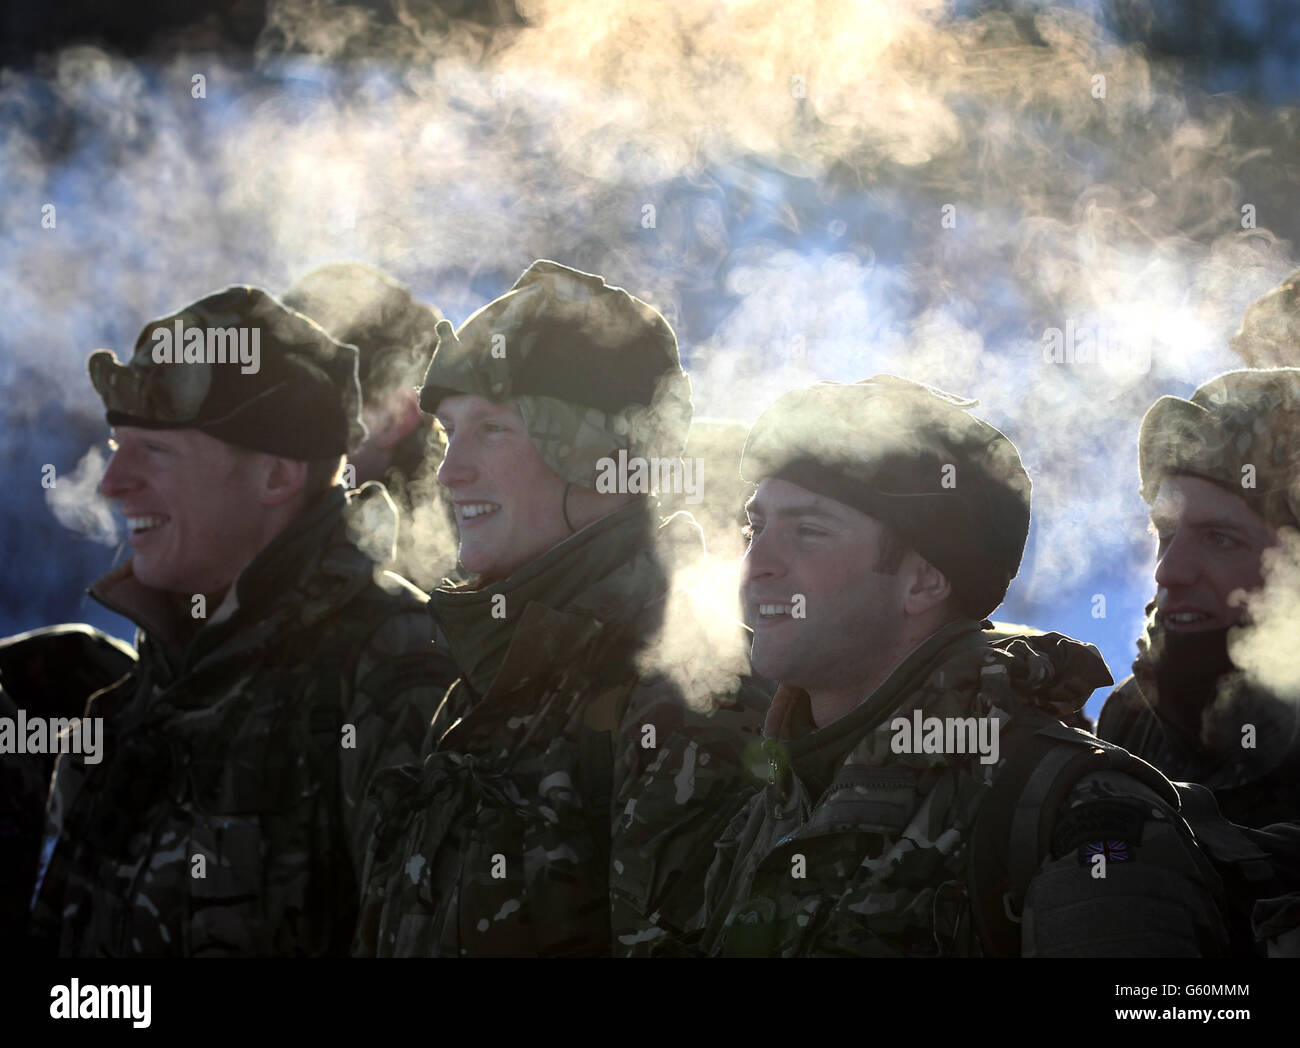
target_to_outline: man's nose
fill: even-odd
[[[1188,586],[1195,582],[1200,570],[1191,536],[1179,532],[1171,539],[1157,562],[1154,577],[1158,586],[1167,589]]]
[[[786,558],[780,541],[773,528],[769,527],[757,533],[751,538],[749,546],[742,558],[742,584],[784,576],[786,569]]]
[[[113,453],[98,486],[99,494],[111,499],[120,499],[139,487],[141,479],[138,472],[132,464],[129,454],[119,447]]]
[[[477,471],[472,455],[464,443],[457,435],[453,434],[449,439],[446,451],[436,474],[439,483],[449,489],[474,481]]]

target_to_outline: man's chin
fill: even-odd
[[[755,673],[769,680],[784,681],[797,672],[797,666],[787,653],[774,645],[765,644],[760,640],[756,640],[751,649],[751,665]]]
[[[169,591],[172,587],[168,584],[171,580],[168,573],[164,571],[148,557],[137,554],[132,558],[132,572],[137,581],[151,588]]]
[[[479,577],[496,575],[497,559],[486,551],[479,549],[466,550],[463,546],[458,554],[458,560],[462,571],[471,576]]]

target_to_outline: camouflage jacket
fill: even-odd
[[[423,762],[377,776],[375,792],[386,813],[368,859],[356,952],[364,956],[607,955],[659,936],[661,913],[682,920],[699,907],[712,841],[759,780],[744,768],[745,749],[755,756],[766,693],[718,663],[719,629],[743,641],[743,626],[693,620],[687,603],[670,598],[666,563],[683,544],[699,547],[698,527],[685,514],[673,517],[657,532],[647,527],[643,509],[629,508],[588,527],[543,557],[583,552],[585,561],[614,565],[558,608],[536,599],[517,609],[504,660],[481,696],[464,680],[456,683],[438,712]]]
[[[947,625],[913,652],[876,691],[851,713],[817,731],[805,692],[782,685],[765,724],[770,780],[728,827],[708,876],[706,913],[696,948],[715,955],[927,956],[981,954],[968,889],[968,854],[976,815],[1008,753],[951,746],[949,752],[915,752],[902,726],[969,718],[996,719],[1000,736],[1016,716],[1077,709],[1093,688],[1111,679],[1095,649],[1055,634],[991,643],[974,622]],[[1084,775],[1060,802],[1049,854],[1030,884],[1021,918],[1022,955],[1196,955],[1204,944],[1221,944],[1223,931],[1216,907],[1214,875],[1195,851],[1183,821],[1152,789],[1109,769]],[[1095,880],[1083,854],[1096,840],[1113,850],[1109,877]]]
[[[46,864],[33,919],[36,933],[64,955],[321,955],[345,953],[354,928],[360,851],[372,828],[364,791],[375,768],[413,758],[450,674],[450,664],[434,647],[423,595],[397,576],[379,574],[357,542],[382,545],[375,533],[392,535],[393,509],[382,487],[373,484],[348,497],[339,488],[329,491],[255,557],[236,580],[219,609],[181,644],[159,604],[163,595],[139,584],[128,562],[94,585],[91,595],[137,622],[138,667],[126,679],[91,698],[85,715],[104,719],[103,760],[95,766],[72,754],[60,756],[52,787],[46,827]]]
[[[1212,791],[1225,818],[1250,827],[1300,819],[1300,708],[1248,684],[1241,674],[1232,674],[1221,682],[1220,700],[1207,709],[1199,738],[1161,714],[1158,707],[1155,679],[1148,655],[1156,628],[1150,620],[1130,676],[1109,695],[1098,718],[1097,736],[1124,747],[1156,767],[1172,780],[1201,783]]]

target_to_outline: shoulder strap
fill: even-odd
[[[1042,835],[1044,802],[1054,780],[1062,778],[1067,768],[1076,778],[1087,772],[1073,764],[1082,757],[1093,767],[1092,753],[1051,737],[1038,734],[1036,724],[1028,732],[1016,722],[1001,743],[1011,751],[981,806],[972,831],[968,860],[968,891],[973,923],[985,956],[1016,957],[1020,952],[1020,915],[1024,897],[1013,886],[1023,879],[1026,865],[1036,869]],[[1032,778],[1035,784],[1032,797],[1027,789]],[[1021,847],[1013,847],[1013,838],[1020,838]]]
[[[1045,716],[1016,718],[1008,733],[1011,753],[984,800],[973,828],[968,861],[968,892],[974,924],[985,956],[1019,957],[1021,944],[1019,921],[1027,891],[1046,854],[1057,812],[1068,793],[1082,777],[1094,771],[1115,770],[1131,775],[1160,794],[1175,810],[1180,806],[1177,792],[1159,771],[1123,749]]]
[[[581,731],[579,775],[596,825],[608,827],[612,808],[613,777],[617,731],[618,703],[628,689],[608,688],[588,709]]]

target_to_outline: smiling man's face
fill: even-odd
[[[877,521],[844,504],[781,479],[764,478],[747,507],[750,545],[744,554],[742,596],[754,633],[751,659],[757,673],[812,691],[869,676],[883,657],[887,662],[903,627],[906,579],[898,574],[885,574],[877,570],[884,527]],[[803,597],[803,617],[796,617],[792,610],[797,597]]]
[[[530,439],[517,407],[511,402],[495,402],[472,394],[446,397],[438,404],[436,416],[447,437],[447,449],[437,475],[453,504],[459,535],[459,559],[464,570],[491,580],[503,579],[570,535],[562,513],[566,481],[550,467]]]
[[[1221,629],[1241,623],[1245,608],[1233,594],[1254,591],[1262,586],[1261,554],[1278,540],[1275,531],[1238,496],[1209,481],[1188,475],[1172,475],[1163,481],[1151,509],[1151,522],[1159,543],[1155,573],[1158,615],[1167,629],[1187,633]]]
[[[154,429],[120,426],[113,429],[113,455],[98,488],[105,497],[116,500],[127,521],[128,541],[134,550],[133,571],[139,581],[154,588],[177,593],[214,593],[227,587],[265,543],[264,514],[250,457],[220,440],[194,429]]]

